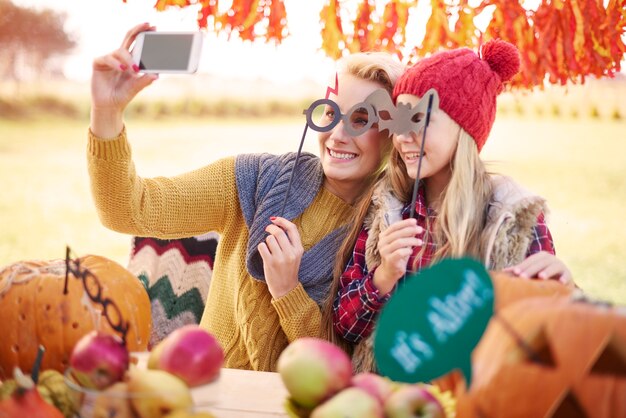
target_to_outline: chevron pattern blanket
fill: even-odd
[[[173,240],[163,240],[152,238],[132,237],[132,249],[127,269],[140,278],[147,288],[151,303],[153,328],[149,344],[151,348],[174,330],[184,325],[199,323],[205,304],[211,278],[216,249],[219,237],[215,232],[199,236]]]

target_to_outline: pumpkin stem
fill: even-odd
[[[494,313],[493,317],[498,319],[501,323],[504,328],[512,337],[515,341],[518,346],[524,351],[530,360],[536,363],[544,364],[544,362],[539,355],[522,337],[511,325],[504,317],[496,313]]]
[[[40,344],[38,347],[38,351],[37,354],[33,368],[31,372],[31,377],[32,379],[35,384],[38,382],[39,374],[41,366],[42,358],[45,351],[45,350],[44,346]]]

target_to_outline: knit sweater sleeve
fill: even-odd
[[[321,338],[321,310],[315,301],[309,297],[300,282],[295,288],[285,295],[278,299],[274,299],[272,303],[278,314],[281,327],[290,342],[302,337],[317,337]]]
[[[239,212],[234,170],[234,158],[225,158],[199,169],[174,177],[141,178],[136,173],[125,129],[115,138],[106,140],[96,137],[90,130],[88,139],[87,160],[92,195],[98,214],[103,225],[118,232],[140,236],[149,236],[167,239],[196,235],[212,231],[220,232],[228,217]]]

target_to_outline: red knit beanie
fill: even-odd
[[[503,89],[503,83],[509,80],[519,71],[520,63],[519,52],[513,44],[500,40],[490,40],[482,46],[481,57],[469,49],[464,48],[436,53],[429,57],[420,60],[399,78],[393,91],[394,103],[399,94],[409,94],[421,97],[430,88],[436,89],[440,100],[439,107],[465,130],[475,141],[480,152],[490,132],[495,118],[496,108],[496,97]]]

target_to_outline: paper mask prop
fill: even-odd
[[[415,129],[422,129],[422,138],[420,148],[420,156],[419,156],[417,172],[412,191],[412,198],[410,208],[410,218],[414,218],[415,214],[415,206],[417,198],[418,187],[420,176],[425,144],[427,128],[430,122],[430,119],[433,109],[439,109],[439,99],[436,90],[430,88],[414,108],[416,110],[412,112],[410,106],[406,107],[403,111],[404,116],[411,116],[411,122],[409,126]],[[419,110],[424,110],[424,105],[426,99],[425,113],[422,118],[417,121],[413,121],[413,117],[420,114]],[[419,134],[419,130],[415,132]]]
[[[471,353],[479,341],[493,313],[494,293],[490,276],[480,262],[468,258],[460,259],[447,259],[407,278],[399,287],[382,310],[376,326],[374,340],[374,353],[379,372],[393,380],[412,383],[430,381],[458,368],[462,371],[469,385],[471,381]]]
[[[357,137],[365,133],[376,124],[379,132],[388,131],[388,135],[397,134],[402,134],[406,135],[413,131],[417,135],[422,130],[421,154],[418,165],[418,176],[415,181],[411,210],[411,217],[414,217],[414,209],[421,166],[426,129],[429,122],[431,113],[439,108],[439,97],[435,89],[428,90],[416,105],[402,104],[396,107],[387,91],[381,88],[374,91],[362,102],[354,105],[343,115],[338,104],[332,100],[328,98],[331,92],[338,94],[339,89],[337,76],[335,76],[335,89],[328,87],[326,97],[315,101],[302,113],[306,115],[306,123],[283,202],[281,206],[280,215],[283,216],[291,186],[308,128],[312,129],[318,132],[327,132],[335,128],[340,121],[344,121],[343,127],[346,133],[352,137]],[[315,115],[321,111],[323,115],[315,122]]]
[[[374,124],[378,124],[378,132],[388,131],[389,135],[396,134],[407,134],[411,132],[417,134],[425,127],[429,104],[429,99],[432,93],[432,103],[430,107],[430,114],[439,108],[439,98],[435,89],[428,90],[422,99],[414,106],[407,104],[394,105],[388,92],[382,88],[374,91],[362,102],[352,107],[343,115],[337,103],[330,99],[319,99],[312,103],[310,107],[303,112],[306,116],[307,124],[310,128],[318,132],[327,132],[331,130],[342,120],[344,121],[344,128],[347,134],[354,137],[361,135],[371,128]],[[314,114],[318,113],[326,108],[326,106],[330,106],[330,111],[326,111],[319,120],[314,121]]]
[[[423,95],[421,100],[414,106],[407,104],[400,103],[395,107],[389,109],[391,120],[390,122],[385,121],[381,121],[379,129],[389,129],[391,133],[399,135],[406,135],[412,132],[417,134],[426,126],[427,120],[426,116],[439,109],[439,97],[436,89],[430,89]]]

